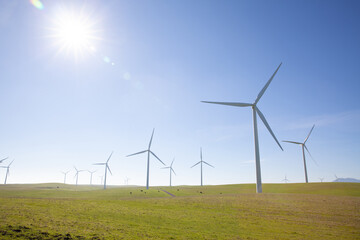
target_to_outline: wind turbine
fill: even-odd
[[[156,129],[153,129],[153,130],[149,144],[148,149],[143,151],[128,155],[125,157],[128,157],[143,153],[147,152],[148,157],[147,158],[147,174],[146,189],[149,189],[149,171],[150,157],[150,153],[158,160],[164,165],[165,165],[150,149],[153,137],[154,131]]]
[[[261,193],[262,191],[261,171],[260,164],[260,158],[258,138],[257,119],[257,115],[259,116],[270,133],[281,149],[282,150],[283,150],[281,146],[270,127],[264,116],[257,106],[257,104],[270,84],[279,69],[282,64],[281,62],[280,64],[276,70],[263,88],[259,93],[254,103],[250,103],[228,102],[215,102],[203,101],[201,102],[207,103],[225,105],[239,107],[252,107],[253,117],[254,138],[255,150],[256,175],[257,180],[256,185],[257,193]]]
[[[311,155],[305,144],[306,144],[307,141],[315,126],[314,124],[310,131],[303,143],[299,142],[289,141],[282,141],[284,142],[300,145],[302,147],[303,159],[305,175],[305,179],[306,183],[308,183],[308,179],[306,163],[305,154],[305,148],[306,150],[309,154],[311,157]]]
[[[103,181],[103,176],[99,176],[99,177],[101,180],[101,184],[99,185],[102,185]]]
[[[92,177],[93,173],[97,172],[95,171],[97,170],[93,171],[89,171],[89,170],[87,171],[91,174],[90,179],[90,185],[92,185]]]
[[[319,178],[322,183],[324,179],[325,178]]]
[[[82,172],[86,170],[78,170],[74,165],[74,167],[76,171],[76,173],[74,177],[76,177],[76,187],[78,184],[78,178],[79,172]]]
[[[68,172],[62,172],[64,175],[64,185],[66,182],[66,175],[71,171],[66,171]]]
[[[0,164],[1,163],[7,159],[9,158],[7,157],[5,158],[0,160]]]
[[[208,163],[204,161],[203,162],[202,155],[202,148],[200,148],[200,158],[201,160],[197,163],[190,168],[192,168],[199,164],[200,164],[201,168],[201,186],[203,186],[203,163],[207,164],[209,166],[214,168],[214,166],[213,166]]]
[[[172,171],[176,176],[176,174],[172,167],[173,163],[175,159],[176,158],[174,158],[170,166],[161,168],[164,169],[169,169],[170,173],[170,188],[172,185],[171,186],[172,175]]]
[[[128,183],[130,179],[131,178],[125,177],[124,182],[127,186],[128,184]]]
[[[287,178],[286,174],[285,177],[282,181],[283,182],[288,183],[289,181]]]
[[[107,175],[107,171],[108,169],[110,173],[112,176],[112,173],[109,167],[108,163],[113,153],[113,151],[108,158],[108,160],[104,163],[96,163],[92,165],[105,165],[104,185],[104,189],[106,189],[106,183]]]
[[[0,167],[5,168],[7,169],[6,174],[6,175],[5,179],[4,184],[6,184],[8,175],[9,175],[9,170],[10,166],[13,162],[14,160],[7,166],[0,166]]]

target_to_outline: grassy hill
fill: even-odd
[[[0,185],[0,239],[20,238],[25,239],[41,239],[360,239],[360,183],[321,183],[299,184],[263,184],[264,194],[255,194],[255,184],[226,185],[198,187],[194,186],[154,187],[148,190],[137,186],[121,187],[113,186],[104,191],[100,186],[79,186],[50,183],[51,184]]]

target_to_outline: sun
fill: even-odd
[[[79,12],[63,8],[57,12],[52,20],[52,25],[50,29],[51,33],[49,36],[54,39],[54,45],[58,48],[57,55],[65,53],[67,55],[73,56],[77,60],[89,54],[93,54],[95,50],[95,43],[102,38],[98,36],[100,31],[96,27],[96,21],[92,18],[90,13],[86,14],[82,8]]]

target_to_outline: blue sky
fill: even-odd
[[[204,168],[204,184],[255,183],[255,168],[251,109],[204,104],[201,100],[216,101],[252,102],[281,62],[282,66],[258,105],[279,140],[304,141],[313,124],[317,124],[307,144],[318,166],[307,156],[309,180],[313,182],[323,177],[327,181],[333,181],[335,176],[360,178],[360,110],[359,106],[360,46],[360,4],[356,1],[73,1],[42,1],[44,8],[38,9],[28,1],[14,1],[1,2],[0,13],[0,158],[7,157],[14,160],[8,183],[61,182],[63,178],[61,171],[72,170],[67,181],[75,183],[73,165],[80,169],[98,170],[94,175],[94,182],[99,182],[104,169],[91,164],[104,161],[114,151],[110,164],[113,175],[108,178],[108,184],[124,184],[124,178],[128,176],[130,184],[146,185],[146,154],[125,158],[129,154],[146,149],[153,128],[155,128],[152,150],[168,165],[175,156],[174,169],[177,174],[172,180],[175,185],[196,185],[200,183],[200,168],[189,168],[199,160],[199,151],[202,146],[204,159],[216,168]],[[304,173],[300,146],[283,143],[283,153],[258,118],[261,165],[263,183],[280,182],[286,176],[292,182],[304,182]],[[87,17],[93,39],[89,39],[96,52],[82,49],[76,58],[73,49],[60,51],[59,36],[53,36],[58,29],[57,20],[64,18],[64,11]],[[168,170],[161,170],[162,164],[152,158],[150,168],[150,185],[167,185],[169,181]],[[83,184],[88,183],[91,174],[81,173],[78,181]],[[5,177],[5,169],[0,170],[0,181]]]

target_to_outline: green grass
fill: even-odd
[[[148,190],[141,187],[111,187],[105,191],[98,187],[53,184],[14,185],[0,186],[0,239],[12,239],[16,238],[29,239],[360,239],[360,183],[322,183],[300,184],[263,184],[264,194],[255,194],[255,184],[228,185],[197,187],[188,186],[170,187],[154,187]],[[168,191],[177,197],[171,197],[160,189]]]

